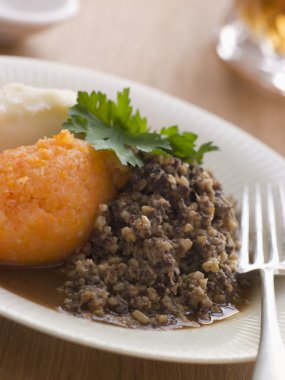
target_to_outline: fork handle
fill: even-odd
[[[253,375],[253,380],[285,380],[285,351],[278,324],[274,287],[274,270],[268,267],[260,270],[262,286],[262,298],[261,329],[259,347],[258,353]]]

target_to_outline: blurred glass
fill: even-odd
[[[232,10],[229,16],[226,23],[221,29],[218,37],[217,52],[220,58],[229,64],[240,73],[267,89],[285,95],[285,0],[234,0]]]

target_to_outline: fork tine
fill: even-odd
[[[256,184],[255,189],[255,223],[256,241],[254,253],[253,258],[253,263],[258,266],[258,265],[262,265],[264,262],[263,240],[263,230],[262,209],[261,190],[259,184]]]
[[[279,257],[277,239],[276,232],[277,234],[276,225],[275,208],[274,204],[273,193],[271,185],[267,184],[267,199],[268,221],[269,230],[270,242],[270,247],[269,262],[275,264],[279,263]]]
[[[239,262],[240,271],[241,271],[246,268],[249,262],[249,191],[247,186],[245,186],[243,190],[242,199],[242,204],[241,225],[241,246]]]

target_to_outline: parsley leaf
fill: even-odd
[[[68,129],[78,137],[83,138],[91,144],[95,149],[100,150],[105,149],[114,151],[121,163],[125,165],[129,164],[133,166],[144,164],[138,154],[139,151],[163,154],[170,154],[180,158],[184,161],[189,163],[195,161],[201,164],[204,153],[218,149],[210,142],[206,143],[200,146],[198,150],[195,149],[197,137],[194,133],[184,132],[180,134],[177,126],[173,126],[166,128],[162,128],[160,133],[149,131],[146,118],[142,117],[138,111],[133,112],[129,95],[129,88],[117,93],[117,102],[107,99],[106,95],[100,92],[93,92],[89,94],[86,92],[78,92],[77,104],[69,110],[69,116],[63,127]]]
[[[199,164],[203,163],[203,157],[205,153],[220,149],[211,142],[203,143],[196,151],[196,144],[198,137],[195,133],[189,132],[185,132],[179,133],[178,126],[173,126],[166,128],[162,128],[161,133],[166,139],[170,143],[171,149],[168,153],[180,158],[185,162],[190,163],[195,162]]]

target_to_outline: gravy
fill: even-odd
[[[63,272],[63,266],[59,266],[46,268],[38,268],[14,266],[0,266],[0,286],[7,290],[36,303],[55,309],[62,305],[63,299],[63,294],[57,290],[66,280],[66,276]]]
[[[64,293],[57,291],[67,279],[62,266],[43,268],[12,266],[1,265],[0,268],[0,287],[1,287],[31,301],[50,308],[56,310],[63,305]],[[199,323],[190,320],[187,324],[178,320],[175,325],[164,326],[160,326],[160,330],[176,329],[190,327],[206,326],[215,322],[220,321],[241,312],[246,307],[247,303],[238,305],[238,307],[230,306],[222,307],[223,312],[222,316],[212,314],[211,321],[201,321]],[[137,326],[132,326],[125,322],[123,316],[121,322],[117,318],[113,318],[110,314],[103,318],[92,318],[94,321],[113,324],[126,327],[139,327]],[[252,293],[252,287],[249,288],[244,295],[245,299],[250,300]],[[149,325],[142,328],[149,329]]]

